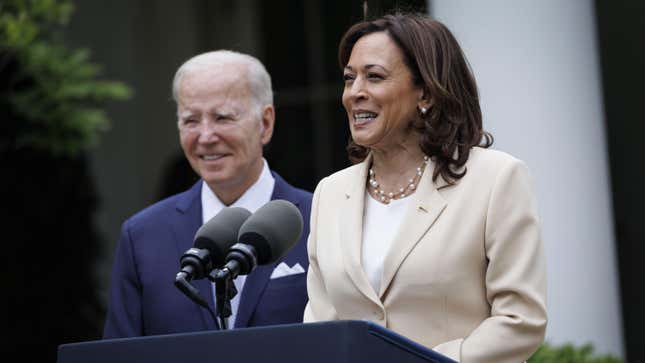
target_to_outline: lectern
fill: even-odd
[[[213,331],[105,340],[65,344],[58,347],[58,363],[161,363],[165,362],[262,363],[346,363],[358,362],[381,363],[389,362],[398,363],[430,362],[435,363],[455,363],[455,361],[442,355],[388,329],[367,321],[335,321],[316,323],[280,325],[238,329],[226,331]]]

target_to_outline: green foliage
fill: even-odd
[[[545,342],[533,355],[528,361],[527,363],[624,363],[621,359],[617,357],[609,355],[595,355],[592,345],[588,344],[578,347],[571,344],[567,344],[560,346],[553,346]]]
[[[68,49],[62,40],[62,32],[73,11],[71,0],[0,0],[0,176],[0,198],[9,208],[0,208],[0,215],[6,234],[12,236],[12,243],[6,245],[6,256],[17,256],[6,260],[7,273],[3,274],[3,286],[8,293],[4,300],[12,314],[4,325],[11,333],[2,344],[8,354],[15,353],[24,362],[55,362],[58,344],[99,339],[105,314],[101,303],[95,278],[95,262],[101,250],[101,237],[93,226],[98,201],[89,166],[83,151],[97,141],[99,136],[110,124],[104,111],[107,101],[127,99],[131,92],[125,84],[100,79],[101,67],[90,61],[90,52],[82,49]],[[37,245],[38,253],[30,252]]]
[[[47,152],[55,156],[75,156],[87,147],[96,143],[100,133],[108,129],[110,122],[103,109],[107,101],[128,99],[132,91],[123,83],[97,79],[101,71],[100,66],[90,61],[90,52],[85,49],[69,49],[62,43],[60,30],[67,24],[73,10],[70,0],[3,0],[0,4],[0,72],[2,83],[0,87],[0,106],[8,111],[9,125],[4,125],[0,150],[6,151],[30,148]]]

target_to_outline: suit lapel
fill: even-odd
[[[235,327],[246,327],[248,324],[270,279],[273,269],[281,262],[279,261],[274,264],[262,266],[257,266],[255,270],[247,276],[241,295],[235,322]],[[274,188],[271,200],[280,199],[287,200],[297,206],[299,202],[290,191],[290,185],[285,182],[277,173],[271,172],[275,180]]]
[[[387,290],[400,266],[411,251],[432,226],[446,206],[446,202],[437,189],[443,187],[445,183],[441,183],[437,186],[432,180],[432,163],[430,163],[420,181],[417,190],[410,198],[413,198],[408,208],[394,240],[385,258],[379,296],[381,299]],[[440,176],[437,181],[444,181]]]
[[[347,177],[349,182],[342,198],[342,205],[338,214],[340,230],[340,238],[339,242],[347,253],[342,253],[344,265],[347,272],[353,282],[360,292],[364,294],[367,298],[380,305],[381,303],[371,285],[364,271],[361,258],[362,252],[362,232],[365,196],[365,186],[367,175],[367,171],[371,161],[371,154],[367,159],[357,166],[352,174]]]
[[[175,211],[177,214],[175,218],[171,218],[171,222],[177,247],[178,261],[184,252],[193,246],[194,235],[202,224],[201,186],[203,182],[200,180],[177,202]],[[202,296],[207,302],[211,309],[214,309],[214,300],[211,282],[207,279],[190,281],[192,285],[199,290]],[[205,324],[209,330],[215,329],[215,325],[211,316],[207,310],[196,304],[195,308],[199,310]],[[176,269],[179,271],[179,264]]]
[[[270,265],[257,266],[251,274],[247,276],[241,294],[234,326],[235,328],[242,327],[247,327],[251,318],[268,283],[270,275],[275,267],[275,263]]]

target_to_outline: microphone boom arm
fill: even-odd
[[[188,297],[194,302],[207,310],[210,314],[213,319],[215,325],[217,330],[221,330],[218,322],[213,311],[205,300],[201,296],[198,289],[191,284],[187,278],[188,274],[184,271],[180,271],[176,276],[174,283],[175,286]]]

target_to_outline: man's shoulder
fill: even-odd
[[[198,182],[189,189],[183,192],[167,197],[148,206],[134,214],[125,222],[131,226],[138,226],[145,225],[149,223],[159,223],[160,220],[164,220],[172,218],[177,212],[183,212],[195,202],[200,202],[199,185],[202,181]]]
[[[312,198],[312,192],[293,186],[288,184],[290,188],[290,192],[289,193],[295,198],[306,202],[310,202]]]
[[[277,173],[274,170],[272,173],[274,177],[275,181],[274,190],[274,196],[277,194],[281,194],[281,196],[296,201],[308,202],[310,205],[312,197],[312,193],[304,189],[296,187],[292,185],[285,180]]]

